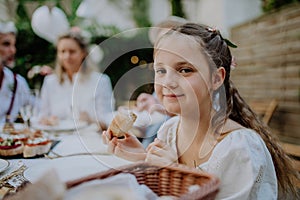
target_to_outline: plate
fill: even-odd
[[[0,173],[4,171],[8,168],[10,164],[9,161],[2,159],[0,159]]]
[[[85,176],[104,171],[112,167],[117,167],[128,163],[128,161],[123,161],[122,159],[116,158],[112,156],[75,156],[73,157],[66,157],[49,160],[45,162],[31,166],[24,171],[24,177],[33,183],[40,179],[44,175],[51,169],[54,169],[57,173],[61,181],[65,182],[79,178],[85,177]],[[110,166],[112,162],[114,166]]]
[[[75,122],[72,120],[63,120],[59,121],[58,125],[53,126],[43,125],[37,123],[33,123],[32,126],[33,128],[38,129],[44,131],[71,131],[84,128],[85,127],[88,125],[87,122],[79,121],[80,122]]]

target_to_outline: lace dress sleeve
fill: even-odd
[[[198,167],[204,170],[219,177],[221,182],[220,191],[216,199],[277,199],[277,181],[274,167],[271,156],[263,141],[257,133],[248,129],[242,129],[233,132],[224,138],[215,148],[209,160]]]

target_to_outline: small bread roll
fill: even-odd
[[[125,133],[127,133],[132,127],[137,117],[136,114],[135,114],[129,110],[122,110],[124,111],[119,111],[112,121],[109,127],[108,126],[108,131],[111,131],[113,136],[120,138],[124,137]]]

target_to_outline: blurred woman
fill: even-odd
[[[70,32],[59,37],[57,43],[57,61],[54,74],[47,76],[44,81],[41,91],[41,107],[40,115],[42,124],[49,124],[54,123],[58,120],[72,119],[90,122],[96,122],[105,128],[110,122],[112,118],[112,111],[114,110],[115,100],[113,95],[111,82],[109,77],[103,73],[96,72],[94,64],[88,58],[88,44],[79,32]]]

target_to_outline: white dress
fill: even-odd
[[[259,135],[254,131],[250,129],[240,129],[234,131],[229,134],[220,142],[216,145],[208,161],[198,166],[201,169],[218,177],[221,183],[219,192],[216,199],[234,199],[238,200],[245,199],[253,200],[268,199],[268,200],[277,199],[277,180],[275,171],[271,156],[265,144]],[[173,117],[162,126],[158,133],[158,138],[169,144],[177,153],[176,142],[176,132],[179,121],[179,117]]]
[[[14,84],[14,76],[13,72],[9,69],[5,67],[3,69],[4,73],[4,77],[0,91],[0,123],[4,123],[5,122],[6,114],[9,108],[13,92],[12,92]],[[10,122],[11,122],[15,121],[18,115],[18,113],[21,107],[27,103],[31,102],[30,95],[30,90],[26,81],[22,76],[18,75],[16,76],[17,82],[17,86],[13,106],[10,114],[11,116]]]
[[[73,119],[77,117],[79,112],[87,112],[91,118],[99,122],[103,122],[108,126],[113,117],[112,113],[115,108],[115,102],[110,79],[107,75],[96,72],[93,72],[81,82],[79,73],[73,75],[73,83],[67,77],[61,85],[56,74],[52,74],[45,77],[41,92],[40,113],[39,117],[48,117],[53,115],[59,117],[59,119]]]

